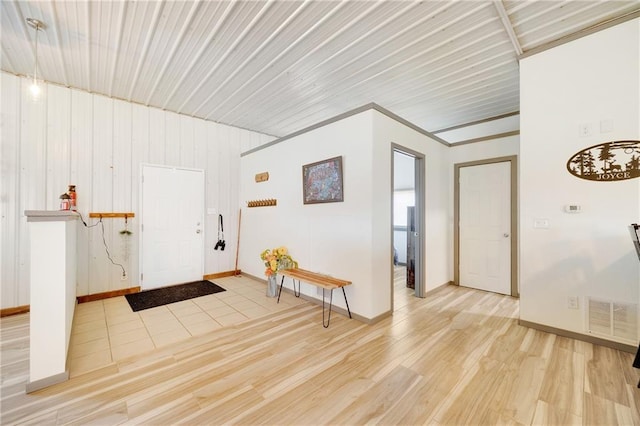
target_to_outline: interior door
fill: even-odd
[[[509,295],[511,292],[511,162],[501,162],[462,167],[459,170],[459,242],[460,246],[459,263],[459,285]]]
[[[424,254],[425,240],[424,236],[425,216],[425,202],[424,197],[425,189],[425,160],[422,154],[392,143],[393,165],[393,187],[394,195],[392,199],[394,203],[392,207],[392,228],[396,221],[395,215],[407,215],[407,209],[406,198],[401,211],[395,203],[395,193],[410,190],[414,200],[408,205],[413,205],[411,231],[407,231],[407,280],[413,285],[408,288],[414,288],[415,297],[425,298],[425,264]],[[393,301],[393,282],[391,286],[392,299]],[[406,223],[408,230],[410,223]]]
[[[204,171],[171,167],[142,165],[141,246],[141,286],[143,290],[194,281],[201,280],[203,275],[204,239]]]

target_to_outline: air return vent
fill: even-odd
[[[613,337],[632,342],[636,342],[638,337],[638,305],[624,302],[616,302],[594,298],[587,298],[588,332]]]

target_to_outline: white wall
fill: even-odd
[[[370,255],[372,242],[371,229],[372,218],[371,203],[372,196],[371,177],[372,170],[371,149],[371,112],[367,111],[241,157],[241,202],[246,206],[247,201],[270,198],[277,198],[277,207],[243,208],[240,250],[240,269],[252,275],[263,278],[265,269],[258,255],[265,249],[285,245],[302,268],[325,273],[354,282],[346,290],[352,312],[368,317],[373,315],[368,296],[372,292],[373,268]],[[302,165],[342,155],[343,166],[344,202],[303,205]],[[256,183],[254,175],[261,172],[269,172],[269,181]],[[316,288],[303,285],[303,293],[317,297]],[[343,296],[335,294],[334,303],[345,308]]]
[[[1,191],[2,213],[1,274],[2,308],[29,305],[29,253],[28,232],[24,210],[59,209],[59,195],[66,191],[68,184],[77,184],[79,210],[88,222],[88,212],[139,212],[139,166],[142,162],[204,169],[206,173],[206,206],[215,209],[224,215],[227,246],[225,252],[213,251],[216,240],[216,216],[208,216],[206,226],[205,273],[234,270],[238,215],[239,153],[268,142],[272,137],[240,129],[50,84],[45,85],[41,102],[34,103],[27,92],[29,81],[6,73],[1,73],[0,86],[2,102],[2,150]],[[125,258],[125,244],[118,232],[125,226],[122,219],[104,219],[106,240],[115,261],[125,264],[128,275],[127,281],[120,281],[121,270],[110,263],[106,256],[99,226],[88,230],[79,224],[78,231],[78,295],[100,293],[138,285],[138,221],[137,216],[128,227],[135,232],[130,238],[129,257]]]
[[[609,141],[640,138],[640,19],[636,19],[527,58],[521,61],[520,251],[521,320],[586,334],[585,296],[635,303],[639,303],[640,267],[626,226],[640,220],[640,179],[614,182],[596,182],[579,179],[566,172],[566,163],[572,155],[590,146]],[[582,205],[582,214],[563,213],[563,206],[569,203]],[[594,131],[591,136],[579,137],[578,128],[582,123],[590,123]],[[568,296],[580,296],[580,310],[568,309]],[[533,229],[535,218],[549,219],[549,229]],[[613,120],[613,131],[600,132],[600,120]]]
[[[240,254],[240,266],[243,271],[262,278],[265,268],[258,256],[265,249],[285,244],[302,268],[322,272],[353,281],[353,285],[346,288],[351,311],[366,318],[373,318],[390,310],[392,253],[391,242],[391,143],[395,142],[420,152],[429,153],[427,186],[432,192],[427,199],[428,210],[433,213],[433,218],[427,213],[431,240],[427,242],[428,262],[427,280],[429,288],[445,283],[450,279],[447,269],[447,232],[433,231],[441,223],[440,214],[446,218],[446,196],[449,186],[446,171],[445,147],[374,110],[367,110],[241,157],[241,199],[243,203],[254,199],[277,198],[277,207],[243,208]],[[341,155],[343,159],[344,185],[344,202],[304,205],[302,201],[302,165]],[[255,183],[254,175],[261,172],[269,172],[269,182]],[[302,293],[319,298],[316,287],[303,285]],[[344,309],[344,302],[338,293],[333,302]]]
[[[459,163],[481,160],[514,155],[519,156],[520,152],[520,135],[506,137],[479,142],[461,145],[453,145],[450,150],[450,157],[452,165]]]
[[[374,221],[373,225],[374,243],[374,264],[384,264],[375,274],[381,288],[387,285],[390,272],[386,273],[385,268],[391,268],[391,262],[384,262],[389,256],[389,251],[391,235],[388,226],[391,222],[391,206],[392,201],[390,167],[392,160],[392,144],[396,144],[424,155],[425,159],[425,232],[425,250],[424,259],[426,292],[447,283],[453,279],[452,258],[453,249],[452,240],[453,230],[450,219],[451,211],[448,201],[452,186],[452,178],[448,147],[378,112],[374,110],[373,151],[374,171],[372,179],[376,194],[373,200]],[[388,309],[390,301],[382,297],[376,300],[377,310]]]

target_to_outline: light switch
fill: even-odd
[[[611,119],[605,119],[600,121],[600,133],[605,133],[612,132],[613,130],[613,120]]]
[[[536,218],[538,219],[534,219],[534,222],[533,227],[537,229],[548,229],[549,227],[549,221],[548,219],[540,218]]]

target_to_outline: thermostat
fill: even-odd
[[[565,205],[564,207],[564,211],[567,213],[580,213],[581,211],[581,206],[579,205],[573,204],[571,205]]]

